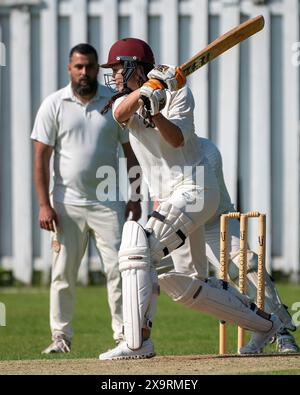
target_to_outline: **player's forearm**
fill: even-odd
[[[45,144],[35,140],[34,145],[34,150],[35,154],[34,161],[34,178],[36,191],[38,200],[40,207],[50,206],[49,186],[50,174],[49,165],[51,156],[53,151],[53,147]]]
[[[50,173],[49,168],[49,162],[48,158],[44,158],[37,155],[35,159],[34,168],[34,178],[36,190],[38,201],[40,207],[48,206],[50,205],[49,188]]]
[[[158,114],[152,117],[153,122],[160,132],[163,138],[171,145],[175,148],[176,148],[183,145],[184,141],[183,135],[180,128],[176,125],[163,116],[161,113]]]
[[[125,156],[127,160],[127,170],[128,176],[131,186],[132,191],[132,195],[140,195],[141,176],[142,172],[141,168],[137,159],[130,145],[130,143],[125,143],[127,144],[123,144],[123,148]]]
[[[140,194],[141,177],[142,171],[137,161],[135,162],[133,161],[130,165],[127,161],[127,166],[128,178],[132,188],[135,187],[135,190],[137,194]]]
[[[140,106],[139,101],[140,96],[139,93],[139,89],[129,94],[118,106],[115,110],[114,112],[114,116],[118,123],[123,123],[129,120],[132,115],[137,111]]]
[[[141,174],[142,174],[140,166],[136,167],[135,166],[129,169],[128,170],[128,174],[129,180],[131,187],[131,200],[134,200],[141,199]],[[131,172],[134,170],[134,173]]]

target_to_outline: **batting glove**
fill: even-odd
[[[175,91],[180,89],[184,86],[186,82],[186,78],[184,74],[182,69],[179,67],[172,66],[166,65],[159,65],[152,69],[147,75],[149,79],[153,78],[161,81],[166,84],[167,88],[171,91]]]
[[[149,79],[151,80],[146,81],[140,89],[140,96],[144,103],[151,116],[153,116],[160,112],[164,108],[166,104],[166,93],[164,87],[160,81],[153,79]]]

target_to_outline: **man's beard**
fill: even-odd
[[[75,92],[76,92],[78,96],[82,96],[83,97],[88,96],[94,93],[95,94],[97,90],[98,82],[96,77],[94,80],[92,80],[88,77],[85,79],[81,79],[87,81],[87,84],[85,85],[81,85],[79,81],[79,83],[72,81],[72,87],[74,91]]]

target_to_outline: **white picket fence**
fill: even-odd
[[[13,270],[15,277],[25,283],[31,283],[33,268],[48,273],[51,259],[48,233],[40,231],[37,225],[37,208],[32,179],[32,148],[29,136],[36,111],[43,98],[69,81],[66,69],[69,50],[76,43],[89,41],[99,52],[101,62],[105,61],[110,45],[119,38],[127,36],[137,37],[148,41],[155,51],[157,63],[179,64],[223,33],[248,18],[262,14],[267,22],[263,31],[192,75],[188,80],[196,100],[195,122],[197,133],[216,142],[223,155],[225,176],[233,200],[242,211],[257,210],[267,213],[267,243],[268,269],[281,270],[290,274],[292,280],[299,280],[300,265],[299,260],[299,68],[299,0],[293,0],[126,0],[122,1],[112,0],[0,0],[0,41],[5,44],[6,66],[0,66],[0,235],[0,267]],[[88,268],[101,267],[93,251],[85,255],[80,276],[86,280]],[[250,229],[250,242],[255,246],[256,228]],[[144,221],[149,206],[144,203]]]

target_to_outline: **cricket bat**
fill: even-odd
[[[264,26],[264,19],[262,15],[255,17],[250,19],[230,30],[215,40],[211,43],[204,49],[197,53],[186,62],[180,66],[186,76],[188,76],[194,72],[236,45],[258,32],[262,30]]]
[[[188,76],[211,61],[241,42],[263,29],[264,25],[264,16],[259,15],[244,22],[225,33],[215,40],[202,50],[197,53],[180,66],[185,76]],[[149,109],[149,99],[143,96],[139,100],[140,105],[145,105],[146,109]],[[148,117],[151,118],[149,115],[148,113]]]

